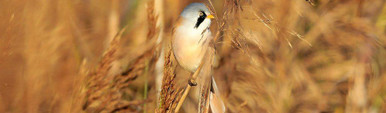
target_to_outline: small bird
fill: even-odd
[[[197,70],[201,63],[201,62],[205,62],[202,67],[197,78],[199,82],[198,84],[200,87],[200,96],[202,96],[201,94],[206,94],[206,98],[200,97],[200,106],[211,107],[212,113],[221,113],[225,112],[225,106],[220,98],[218,90],[216,85],[214,79],[211,74],[211,63],[214,59],[214,47],[210,46],[210,42],[213,38],[212,34],[209,28],[211,23],[211,21],[214,17],[209,10],[205,4],[201,3],[191,3],[181,13],[173,30],[172,47],[174,55],[176,59],[180,66],[189,71],[193,73]],[[209,106],[206,100],[209,99]],[[204,110],[199,112],[205,112]]]

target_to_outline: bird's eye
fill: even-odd
[[[204,16],[204,14],[205,13],[201,12],[199,14],[200,18],[202,16]]]

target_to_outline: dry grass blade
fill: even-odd
[[[124,99],[122,93],[126,91],[129,84],[136,79],[139,75],[143,74],[146,66],[152,67],[158,55],[154,55],[157,47],[155,43],[157,39],[157,33],[158,31],[155,25],[157,18],[153,13],[153,5],[149,4],[148,10],[149,16],[148,18],[149,22],[148,43],[149,47],[145,46],[145,50],[142,55],[135,59],[133,59],[133,63],[128,67],[126,71],[119,75],[108,75],[112,62],[117,60],[117,56],[116,53],[119,49],[119,40],[123,32],[126,28],[122,29],[112,41],[109,48],[104,55],[101,62],[99,67],[94,75],[91,75],[90,81],[88,85],[87,100],[84,109],[91,112],[106,112],[129,111],[137,111],[134,106],[139,106],[142,104],[134,104],[131,101]],[[144,100],[145,102],[150,100]]]
[[[174,109],[176,108],[179,98],[183,92],[183,89],[179,87],[176,86],[176,80],[175,82],[176,72],[175,74],[176,65],[177,65],[170,47],[169,45],[169,50],[164,53],[166,53],[165,58],[164,72],[164,76],[162,80],[161,100],[160,107],[158,110],[158,112],[163,113],[174,113]]]
[[[116,60],[117,60],[116,53],[117,52],[119,48],[119,44],[118,44],[122,34],[125,29],[124,27],[116,36],[115,36],[111,42],[109,47],[104,54],[98,68],[97,69],[94,73],[89,75],[89,77],[86,88],[87,90],[85,104],[83,105],[83,109],[90,112],[97,112],[104,111],[106,106],[105,104],[110,103],[108,102],[114,98],[112,96],[117,94],[117,92],[109,89],[110,87],[110,82],[112,81],[113,77],[112,75],[108,75],[109,69],[110,71],[111,63]]]

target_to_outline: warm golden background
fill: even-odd
[[[212,6],[209,1],[203,0],[208,6],[214,7],[217,17],[212,26],[212,32],[219,37],[215,42],[218,60],[214,69],[214,75],[218,82],[228,112],[254,112],[285,113],[289,112],[322,113],[379,113],[386,112],[386,11],[385,0],[312,0],[308,2],[304,0],[212,0]],[[155,64],[160,53],[155,41],[159,36],[165,40],[169,37],[174,22],[184,7],[195,0],[158,0],[154,3],[150,0],[0,0],[0,113],[44,113],[49,112],[62,113],[91,112],[146,112],[163,111],[163,108],[158,109],[156,89],[157,82]],[[116,34],[127,25],[121,36]],[[191,111],[185,108],[181,112]]]

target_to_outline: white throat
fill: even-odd
[[[210,19],[206,19],[197,27],[195,27],[196,23],[196,21],[187,21],[189,20],[182,21],[182,22],[176,29],[176,31],[182,32],[186,34],[187,35],[193,36],[189,38],[201,38],[201,34],[202,36],[205,32],[209,31],[210,33],[209,29],[210,23],[211,25],[211,21]]]

